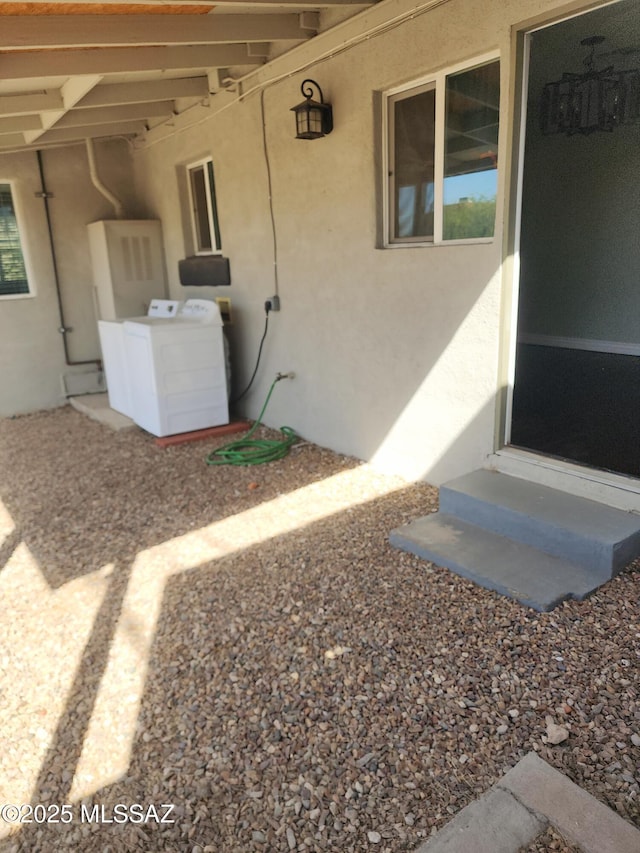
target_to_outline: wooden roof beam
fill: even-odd
[[[62,94],[59,89],[54,89],[49,91],[34,93],[20,93],[5,95],[0,95],[0,116],[15,116],[36,113],[46,110],[64,109]]]
[[[96,85],[100,82],[101,77],[97,75],[78,75],[67,80],[60,89],[63,105],[63,109],[45,111],[41,112],[42,125],[41,129],[25,132],[25,142],[30,144],[36,141],[47,129],[51,127],[69,111]]]
[[[199,6],[208,9],[216,7],[265,8],[271,7],[280,8],[291,7],[296,8],[303,8],[307,7],[316,9],[328,7],[371,6],[378,0],[221,0],[170,0],[170,6]],[[108,10],[110,5],[122,5],[123,0],[74,0],[74,6],[98,6]],[[168,6],[168,0],[126,0],[126,6],[151,6],[164,7]],[[51,5],[51,0],[30,0],[30,4]],[[17,8],[22,4],[16,3]]]
[[[245,44],[187,47],[153,47],[76,50],[58,50],[46,52],[0,52],[0,79],[6,80],[89,74],[128,73],[143,71],[204,69],[214,67],[227,67],[235,65],[259,65],[264,63],[264,56],[250,55]]]
[[[168,118],[174,114],[175,106],[173,101],[157,101],[148,103],[121,105],[69,111],[55,123],[55,128],[87,126],[138,120],[144,121],[148,118]]]
[[[39,115],[26,115],[6,117],[0,118],[0,135],[18,133],[30,130],[37,130],[42,128],[42,123]]]
[[[301,26],[298,14],[230,15],[219,14],[202,16],[174,15],[28,16],[3,16],[0,31],[0,50],[50,49],[80,47],[134,46],[220,44],[241,42],[284,40],[306,40],[310,33]]]
[[[24,148],[25,142],[25,138],[23,133],[16,133],[12,134],[0,135],[0,149],[20,149]]]
[[[76,104],[76,109],[114,106],[119,105],[145,103],[188,97],[196,98],[200,97],[205,98],[209,93],[208,81],[206,76],[191,77],[153,81],[142,81],[127,83],[103,83],[98,85]]]
[[[45,144],[74,141],[89,138],[95,138],[121,136],[133,136],[146,130],[146,124],[138,120],[112,124],[100,125],[89,125],[66,128],[54,128],[46,131],[38,140],[38,144]]]

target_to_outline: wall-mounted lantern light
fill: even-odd
[[[301,91],[306,100],[291,109],[296,114],[296,139],[316,139],[327,135],[333,130],[332,106],[324,102],[322,91],[317,83],[310,79],[305,79],[301,86]],[[315,87],[319,94],[319,101],[313,100],[313,90],[311,86]]]

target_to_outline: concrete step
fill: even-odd
[[[478,470],[448,483],[440,488],[440,512],[560,558],[611,577],[623,568],[640,553],[640,516],[598,502],[494,471]]]
[[[480,798],[466,806],[446,825],[414,853],[515,853],[527,849],[550,826],[562,837],[585,853],[638,853],[640,849],[640,831],[537,756],[533,751],[523,758]]]
[[[529,545],[523,544],[449,515],[439,512],[415,520],[391,532],[389,541],[393,546],[445,567],[487,589],[494,590],[538,611],[549,611],[568,598],[582,600],[609,579],[608,572],[591,568],[551,555]]]

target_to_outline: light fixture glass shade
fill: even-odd
[[[313,139],[325,136],[333,130],[332,108],[330,104],[324,103],[321,89],[313,80],[304,80],[300,89],[307,99],[291,109],[295,114],[296,120],[296,138],[303,139]],[[312,100],[313,91],[309,88],[305,89],[305,84],[311,84],[317,88],[320,96],[320,101]]]
[[[636,69],[616,71],[610,66],[601,70],[596,70],[594,62],[595,47],[605,41],[603,36],[591,36],[581,41],[582,45],[590,49],[590,53],[584,62],[586,70],[583,74],[565,72],[561,79],[545,84],[540,103],[540,124],[542,132],[547,135],[561,133],[568,135],[580,134],[587,135],[597,131],[613,131],[616,126],[640,122],[640,72]]]

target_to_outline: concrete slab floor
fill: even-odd
[[[536,752],[530,752],[482,797],[467,806],[440,831],[417,849],[416,853],[513,853],[538,838],[550,825],[564,838],[585,853],[638,853],[640,849],[640,831],[537,756]]]
[[[81,413],[117,431],[136,426],[133,420],[109,407],[108,393],[99,393],[68,398],[70,404]],[[173,435],[155,438],[155,444],[162,448],[193,441],[219,437],[249,430],[251,425],[247,420],[232,420],[231,422],[215,427]]]
[[[69,403],[77,410],[91,418],[117,431],[135,426],[134,421],[109,407],[108,393],[99,393],[79,396],[69,398]]]

